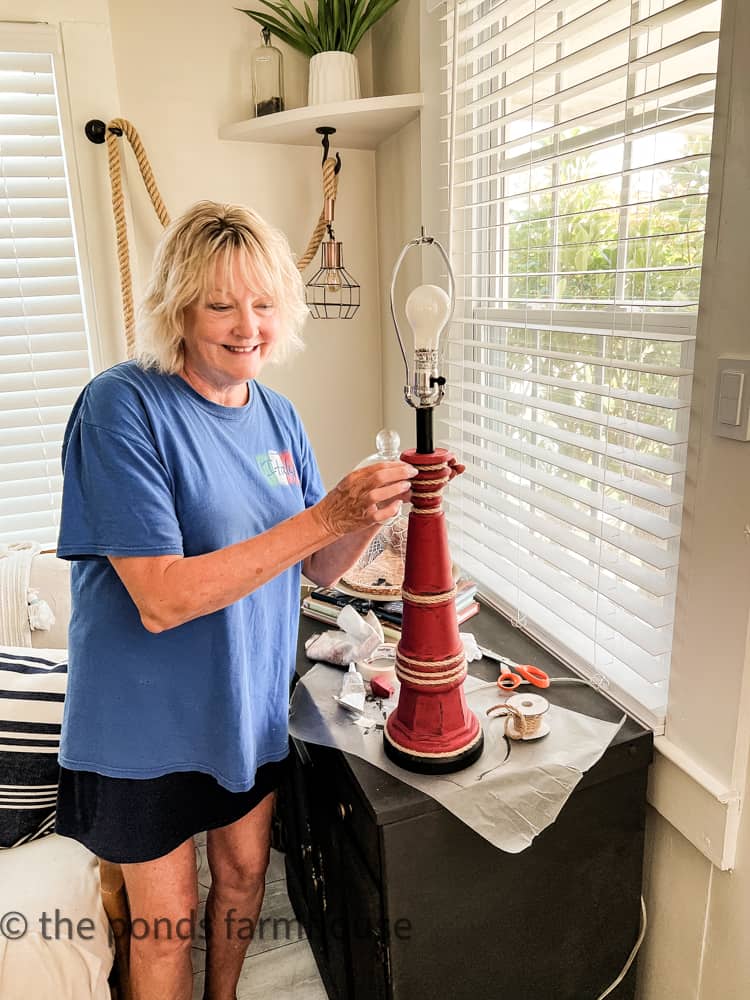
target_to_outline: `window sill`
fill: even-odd
[[[648,802],[699,851],[722,871],[734,868],[741,807],[741,797],[738,791],[723,785],[701,767],[685,752],[664,736],[656,736],[654,742],[655,754],[649,777]]]

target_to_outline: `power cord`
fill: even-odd
[[[622,982],[629,971],[644,941],[648,923],[645,901],[642,894],[640,898],[641,910],[641,923],[639,935],[633,948],[620,973],[610,986],[595,999],[597,1000],[605,1000]],[[584,678],[559,677],[561,678],[550,678],[550,684],[556,683],[569,684],[584,684],[590,687],[598,687]],[[481,687],[490,686],[495,682],[487,682]],[[628,716],[623,715],[621,725]]]
[[[639,936],[621,972],[612,984],[602,993],[597,998],[597,1000],[605,1000],[620,984],[626,976],[636,957],[645,937],[647,926],[647,916],[645,902],[643,896],[641,896],[641,926]]]
[[[632,965],[644,940],[647,928],[647,912],[644,898],[641,894],[640,900],[641,906],[641,924],[639,936],[623,968],[617,978],[604,992],[600,994],[597,1000],[604,1000],[621,984]],[[550,678],[550,683],[581,683],[593,687],[597,686],[587,680],[580,678]],[[625,715],[621,721],[626,720]]]

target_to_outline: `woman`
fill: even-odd
[[[192,994],[191,939],[198,902],[193,835],[205,829],[212,884],[206,907],[206,1000],[233,1000],[242,962],[262,903],[274,795],[288,751],[287,713],[298,626],[300,569],[319,585],[331,585],[354,563],[383,522],[394,516],[416,470],[398,461],[355,470],[326,495],[309,442],[292,404],[255,380],[269,360],[280,360],[299,344],[298,332],[306,314],[302,282],[284,238],[249,210],[202,201],[169,226],[160,245],[140,319],[137,360],[115,366],[92,380],[74,406],[63,444],[64,489],[58,555],[73,561],[69,678],[61,739],[57,832],[77,839],[101,857],[122,864],[133,920],[131,963],[135,1000],[189,1000]]]

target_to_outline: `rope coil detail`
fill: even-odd
[[[396,671],[396,675],[400,681],[406,681],[413,686],[420,687],[435,686],[461,682],[467,674],[467,669],[465,664],[454,671],[446,672],[444,676],[438,676],[419,674],[403,669],[397,661]]]
[[[505,734],[510,738],[516,740],[532,739],[545,734],[542,730],[544,716],[549,709],[549,702],[540,696],[527,696],[525,700],[523,696],[515,696],[506,702],[492,706],[486,710],[486,715],[491,718],[506,717]]]
[[[452,667],[462,664],[466,656],[463,651],[456,654],[446,659],[437,661],[426,661],[413,659],[405,655],[399,650],[397,650],[397,661],[405,663],[412,666],[428,668],[439,667]]]
[[[433,605],[446,602],[456,597],[458,589],[454,586],[451,590],[437,594],[427,595],[423,595],[415,594],[402,587],[402,599],[410,603],[417,605]]]

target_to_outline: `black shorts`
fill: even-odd
[[[195,771],[170,773],[153,779],[114,778],[93,772],[60,768],[55,833],[77,840],[99,857],[112,862],[128,864],[154,860],[167,854],[195,834],[231,824],[244,816],[280,785],[287,767],[288,757],[278,762],[268,762],[258,768],[253,786],[248,791],[232,792],[223,787],[210,775]]]

